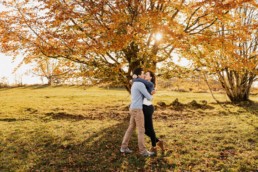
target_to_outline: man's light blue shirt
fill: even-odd
[[[150,94],[147,90],[145,86],[142,82],[134,82],[131,88],[131,102],[130,109],[142,109],[143,105],[143,100],[144,96],[148,101],[152,100],[152,96]]]

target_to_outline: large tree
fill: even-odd
[[[4,5],[9,8],[0,14],[1,25],[0,34],[1,50],[5,52],[19,52],[23,48],[25,59],[36,58],[43,55],[52,58],[63,58],[82,63],[89,67],[88,71],[94,77],[105,80],[109,78],[113,80],[122,82],[129,91],[130,88],[131,71],[135,68],[141,66],[155,71],[157,67],[157,63],[173,58],[171,55],[174,50],[186,50],[190,39],[206,33],[205,31],[216,23],[219,17],[223,17],[231,9],[248,2],[254,2],[254,0],[247,0],[231,1],[226,3],[220,0],[187,1],[183,0],[177,0],[173,1],[167,0],[88,0],[79,1],[73,0],[40,0],[36,1],[24,0],[6,0]],[[162,34],[162,40],[157,39],[157,34]]]
[[[84,63],[95,68],[93,75],[100,78],[104,75],[108,75],[121,81],[129,91],[130,72],[135,68],[141,66],[151,69],[155,71],[157,63],[161,62],[171,57],[171,52],[176,48],[184,47],[183,40],[189,34],[197,33],[212,25],[217,18],[212,16],[212,10],[205,6],[206,2],[202,3],[198,3],[189,1],[179,0],[173,2],[161,0],[154,1],[150,0],[145,1],[135,0],[95,0],[74,1],[68,0],[26,1],[6,0],[5,5],[9,8],[0,14],[2,26],[1,35],[2,51],[17,52],[24,48],[26,58],[36,58],[42,55],[53,58],[63,57],[77,62]],[[156,33],[162,33],[163,37],[162,40],[155,39]]]
[[[193,38],[189,40],[189,49],[183,53],[185,57],[190,57],[197,68],[201,69],[205,72],[213,73],[217,76],[229,99],[233,102],[247,101],[249,99],[250,89],[253,82],[257,79],[258,71],[258,10],[256,4],[244,4],[236,8],[229,10],[227,14],[219,18],[215,25],[206,30],[207,33],[198,38],[201,40]]]

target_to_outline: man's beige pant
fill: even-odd
[[[142,109],[134,109],[130,110],[130,123],[128,128],[124,136],[121,148],[127,148],[129,143],[129,141],[133,132],[135,128],[136,127],[138,131],[138,145],[140,153],[142,153],[146,151],[146,148],[144,144],[144,135],[145,131],[144,122],[144,115]]]

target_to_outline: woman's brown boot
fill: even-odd
[[[160,140],[156,143],[158,144],[156,145],[160,147],[163,152],[164,150],[164,144],[162,140]]]

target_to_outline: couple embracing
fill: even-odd
[[[164,150],[163,141],[157,138],[154,130],[153,125],[152,115],[154,111],[154,108],[151,101],[152,100],[152,96],[155,92],[154,87],[155,89],[155,76],[153,72],[149,71],[145,74],[142,68],[138,68],[133,71],[133,76],[136,76],[133,80],[133,84],[131,88],[131,94],[130,117],[130,121],[129,126],[123,138],[122,144],[119,152],[126,153],[133,153],[128,147],[129,141],[133,132],[136,126],[138,133],[138,145],[141,156],[150,156],[155,155],[156,151],[156,145],[160,147],[163,152]],[[152,147],[150,151],[146,149],[144,141],[144,133],[150,138],[152,143]]]

